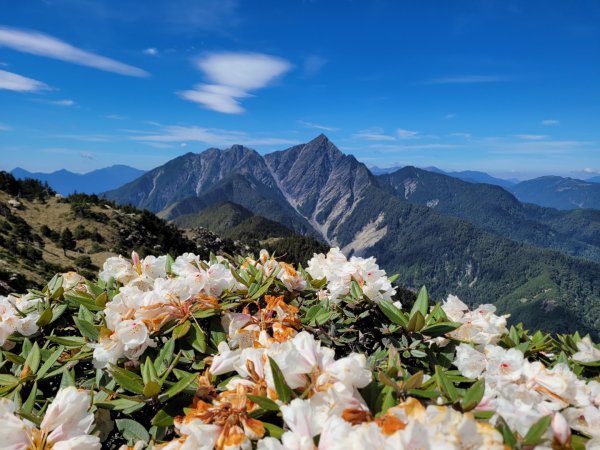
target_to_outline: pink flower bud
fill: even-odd
[[[134,267],[137,267],[140,263],[140,259],[138,254],[136,253],[138,252],[133,251],[131,256],[132,262]]]
[[[555,438],[559,443],[563,445],[570,441],[571,433],[571,429],[563,415],[557,411],[554,416],[551,425]]]

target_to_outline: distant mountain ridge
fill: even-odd
[[[563,210],[582,208],[587,208],[600,209],[600,184],[589,180],[581,180],[572,178],[555,176],[546,176],[524,181],[509,189],[520,201]]]
[[[500,187],[488,184],[474,184],[440,173],[436,173],[408,166],[392,173],[378,176],[379,182],[410,202],[426,206],[444,214],[461,217],[486,230],[495,232],[502,236],[543,248],[559,250],[574,256],[579,256],[600,262],[600,211],[591,210],[573,211],[562,211],[519,202],[512,194]]]
[[[262,156],[255,151],[240,145],[235,145],[224,151],[215,148],[211,148],[199,154],[189,153],[176,158],[115,190],[109,191],[104,194],[107,198],[122,204],[131,204],[139,208],[145,208],[158,213],[161,217],[170,220],[181,215],[197,213],[210,206],[229,201],[241,205],[254,213],[279,222],[298,232],[309,234],[317,234],[305,218],[300,215],[285,199]]]
[[[494,177],[484,172],[468,170],[462,171],[453,171],[451,172],[445,171],[434,166],[420,168],[427,171],[446,175],[473,183],[482,183],[496,185],[508,189],[516,184],[513,180],[508,180]],[[403,168],[402,166],[394,166],[386,168],[382,168],[374,166],[369,169],[376,176],[388,174],[395,172]],[[408,168],[413,166],[404,166]]]
[[[351,155],[345,155],[323,134],[309,142],[262,156],[252,150],[237,146],[224,150],[210,149],[198,155],[185,155],[149,172],[133,182],[105,195],[116,201],[162,210],[161,215],[174,219],[186,212],[199,212],[220,201],[234,201],[255,214],[283,223],[274,217],[275,206],[285,220],[308,233],[317,233],[331,245],[339,246],[347,255],[374,255],[387,271],[399,273],[401,282],[412,288],[426,283],[435,297],[442,297],[453,292],[470,303],[493,302],[529,325],[564,331],[576,327],[596,334],[600,324],[600,265],[553,251],[541,249],[507,239],[467,219],[412,202],[392,191]]]
[[[83,174],[76,173],[63,169],[51,173],[31,172],[18,167],[12,170],[11,174],[18,179],[25,179],[30,178],[38,180],[42,182],[47,182],[49,186],[57,192],[63,195],[68,195],[76,192],[90,194],[98,194],[119,187],[128,182],[144,174],[146,171],[123,165],[115,165],[105,168],[99,169]]]

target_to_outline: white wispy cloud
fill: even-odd
[[[2,70],[0,70],[0,89],[9,90],[19,92],[33,92],[50,89],[49,87],[43,82],[14,73]]]
[[[432,143],[428,143],[426,144],[375,144],[369,145],[369,148],[380,151],[385,152],[414,151],[436,149],[448,149],[462,147],[462,146],[454,144]]]
[[[200,142],[210,145],[223,145],[228,146],[236,144],[249,145],[294,145],[300,143],[296,140],[273,137],[263,137],[251,136],[244,132],[219,129],[204,128],[193,126],[189,127],[181,126],[166,126],[155,132],[133,136],[129,139],[141,142],[165,143],[174,142],[172,143]]]
[[[316,129],[326,131],[337,131],[340,129],[338,128],[324,125],[312,122],[305,121],[301,120],[297,120],[299,124],[306,128]]]
[[[52,138],[64,139],[73,140],[84,142],[108,142],[114,140],[114,136],[107,135],[101,134],[59,134],[50,136]]]
[[[95,158],[93,154],[93,153],[87,151],[83,151],[79,153],[79,156],[85,159],[92,160],[96,159]]]
[[[469,139],[473,136],[472,135],[471,133],[461,132],[453,132],[455,133],[450,133],[449,136],[453,137],[457,137],[462,138]]]
[[[8,131],[12,130],[12,127],[6,124],[0,123],[0,131]]]
[[[548,135],[528,134],[515,134],[514,137],[525,140],[535,141],[547,139],[549,137]]]
[[[239,114],[245,111],[238,100],[251,96],[250,92],[267,86],[292,68],[291,64],[286,60],[265,54],[253,53],[213,53],[198,59],[196,63],[209,83],[198,84],[191,90],[182,91],[177,94],[184,99],[198,103],[209,109],[222,113]]]
[[[525,141],[510,142],[510,141],[499,140],[495,142],[490,141],[488,145],[489,153],[498,154],[507,154],[522,155],[526,154],[533,155],[549,155],[572,154],[576,151],[589,151],[590,147],[593,143],[589,141],[567,140],[557,140]]]
[[[438,78],[426,81],[424,84],[475,84],[486,83],[501,82],[510,81],[510,78],[504,76],[494,75],[463,75],[459,76],[451,76]]]
[[[372,128],[361,130],[357,133],[353,134],[353,138],[364,140],[373,141],[395,141],[396,137],[391,135],[385,134],[383,128],[376,127]]]
[[[396,133],[400,139],[407,139],[416,138],[420,135],[418,131],[414,131],[403,129],[398,129],[397,128]]]
[[[149,48],[147,48],[142,51],[143,54],[151,56],[157,56],[159,53],[158,49],[153,47]]]
[[[59,106],[67,106],[65,107],[72,106],[76,106],[76,102],[70,99],[62,99],[64,100],[49,101],[48,103]]]
[[[7,47],[22,52],[50,58],[120,74],[129,76],[144,77],[149,75],[145,70],[75,47],[70,44],[52,36],[35,31],[6,27],[0,27],[0,47]]]
[[[541,124],[547,126],[559,125],[559,120],[553,119],[546,119],[541,121]]]
[[[128,117],[117,114],[109,114],[104,116],[105,118],[113,120],[126,120],[127,118]]]
[[[327,63],[327,59],[317,55],[311,55],[306,57],[304,61],[303,68],[304,75],[309,76],[313,76],[317,74]]]
[[[449,113],[442,117],[447,120],[452,119],[456,117],[456,114],[454,113]]]

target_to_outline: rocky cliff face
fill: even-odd
[[[296,146],[286,150],[272,153],[265,156],[265,160],[289,202],[330,242],[337,245],[345,245],[349,243],[339,241],[339,229],[356,205],[364,196],[367,189],[375,183],[374,178],[365,166],[357,161],[353,156],[345,155],[331,142],[323,134],[308,143]]]
[[[176,202],[189,197],[196,197],[213,187],[222,180],[233,174],[248,176],[270,189],[274,189],[276,185],[262,157],[255,151],[240,145],[234,145],[230,149],[222,150],[211,148],[199,154],[189,153],[174,159],[159,167],[154,169],[136,180],[120,188],[106,193],[106,198],[122,203],[130,203],[137,207],[144,208],[157,212]]]

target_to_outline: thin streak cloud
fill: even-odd
[[[5,47],[21,52],[68,62],[101,70],[129,76],[140,77],[144,77],[149,76],[149,73],[142,69],[81,49],[77,48],[70,44],[52,36],[35,31],[6,27],[0,27],[0,47]]]

